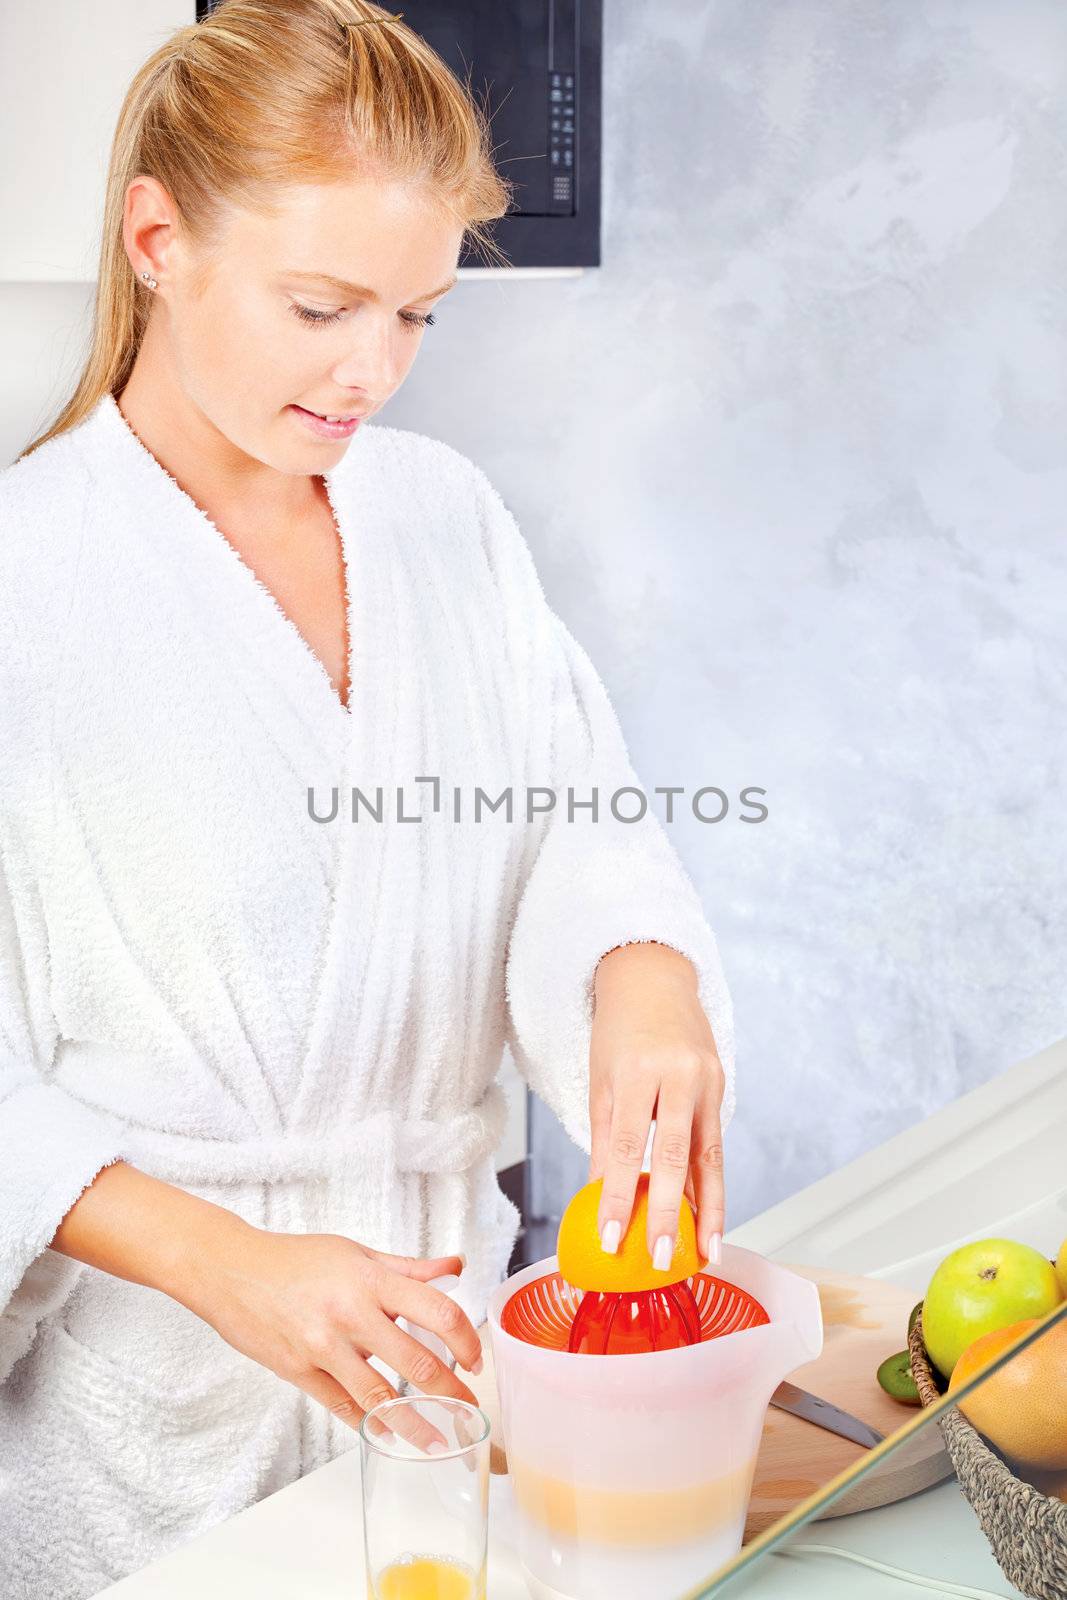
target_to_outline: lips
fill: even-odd
[[[319,438],[334,439],[348,438],[354,433],[367,413],[324,414],[292,403],[289,408],[304,427]]]

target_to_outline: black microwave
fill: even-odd
[[[387,8],[402,12],[404,22],[423,36],[463,82],[467,82],[490,118],[492,151],[499,170],[514,186],[512,208],[494,226],[494,238],[514,266],[599,266],[600,256],[602,0],[388,0]],[[475,253],[465,248],[458,261],[461,266],[482,265]],[[212,9],[212,0],[197,0],[197,20]]]

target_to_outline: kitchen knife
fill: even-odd
[[[788,1382],[782,1382],[771,1397],[771,1405],[852,1441],[869,1448],[881,1442],[884,1436],[871,1426],[832,1404]]]

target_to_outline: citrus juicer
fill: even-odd
[[[519,1559],[533,1600],[672,1600],[705,1579],[739,1550],[766,1410],[779,1381],[822,1351],[822,1323],[817,1286],[749,1251],[725,1244],[715,1275],[701,1271],[673,1286],[674,1302],[664,1308],[665,1290],[599,1296],[598,1314],[585,1317],[596,1338],[622,1315],[638,1348],[625,1348],[625,1328],[612,1332],[607,1354],[567,1347],[584,1299],[598,1291],[575,1289],[560,1275],[558,1257],[547,1257],[515,1274],[490,1292],[487,1309],[508,1468],[515,1499]],[[686,1321],[690,1300],[697,1313],[699,1338],[689,1342]]]

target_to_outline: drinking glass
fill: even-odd
[[[360,1426],[363,1516],[368,1600],[486,1600],[486,1576],[490,1458],[490,1420],[478,1406],[456,1398],[413,1393],[385,1401],[367,1413]]]

